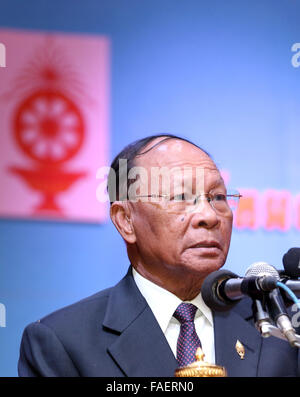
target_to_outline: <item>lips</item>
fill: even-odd
[[[216,241],[203,241],[199,242],[190,247],[191,248],[204,248],[211,249],[216,248],[221,249],[221,245]]]

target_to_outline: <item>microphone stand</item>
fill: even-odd
[[[288,316],[286,312],[282,307],[281,296],[280,297],[277,289],[272,291],[262,298],[263,302],[259,299],[253,299],[253,309],[255,321],[255,325],[260,334],[265,338],[272,336],[289,342],[292,347],[300,347],[300,335],[297,334],[292,326]],[[264,306],[268,306],[271,316],[269,315],[268,311],[265,310]],[[273,325],[272,322],[271,317],[276,319],[274,321],[278,326]]]

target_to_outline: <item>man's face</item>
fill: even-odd
[[[215,211],[207,200],[201,200],[199,207],[194,211],[186,213],[175,213],[166,211],[163,205],[147,202],[131,202],[132,222],[136,237],[136,246],[139,259],[137,266],[138,271],[159,284],[163,285],[163,281],[170,277],[180,277],[191,276],[203,280],[209,273],[222,267],[226,259],[230,243],[232,227],[232,213],[230,209],[226,212],[221,214]],[[213,161],[206,154],[196,147],[184,141],[171,139],[160,144],[145,154],[137,158],[136,165],[146,168],[150,177],[152,167],[167,167],[171,169],[175,167],[194,169],[204,169],[203,189],[205,193],[226,193],[226,189],[222,178]],[[161,139],[150,143],[151,147]]]

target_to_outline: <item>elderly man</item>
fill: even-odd
[[[30,325],[24,331],[21,347],[19,366],[19,376],[135,376],[156,377],[173,376],[175,369],[193,361],[196,348],[201,345],[206,361],[225,366],[229,376],[295,376],[299,374],[298,351],[286,342],[275,338],[263,339],[254,326],[250,299],[244,299],[230,311],[218,313],[210,311],[201,298],[201,286],[207,275],[223,266],[229,250],[232,226],[232,212],[228,204],[228,194],[219,171],[212,159],[203,149],[185,139],[171,135],[156,135],[139,140],[128,146],[114,159],[109,180],[109,188],[111,199],[111,219],[124,240],[131,265],[126,276],[115,286],[53,313]],[[184,172],[170,175],[170,186],[164,186],[160,178],[154,193],[150,175],[157,168],[167,170],[190,170],[188,182],[184,180]],[[138,186],[134,191],[130,190],[133,180],[126,178],[134,167],[141,167],[149,178],[140,177]],[[119,159],[126,159],[128,170],[125,175],[119,167]],[[237,348],[237,344],[241,347],[243,354]]]

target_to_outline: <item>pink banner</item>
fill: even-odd
[[[1,184],[0,207],[0,216],[7,217],[65,220],[91,222],[103,222],[107,216],[106,204],[98,202],[96,196],[97,183],[96,174],[98,168],[108,164],[109,100],[109,40],[105,37],[99,36],[4,30],[0,30],[0,40],[6,46],[6,68],[0,68],[0,116],[1,124],[0,147],[0,178]]]

